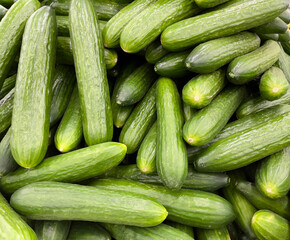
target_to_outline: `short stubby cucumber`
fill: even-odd
[[[38,240],[66,240],[70,229],[71,223],[70,221],[36,221],[35,224],[35,232],[38,238]]]

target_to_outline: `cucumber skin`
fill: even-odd
[[[120,45],[122,49],[126,52],[130,53],[134,53],[138,52],[155,40],[162,31],[168,26],[174,23],[183,19],[194,15],[202,11],[196,5],[193,0],[158,0],[151,4],[145,9],[131,20],[125,27],[122,32],[120,38]]]
[[[288,29],[288,27],[286,23],[281,19],[278,17],[275,18],[275,19],[265,24],[259,26],[251,30],[255,31],[254,32],[266,34],[271,34],[276,33],[281,34],[285,33]]]
[[[268,34],[258,33],[258,35],[261,39],[262,40],[273,40],[278,41],[279,37],[279,34]]]
[[[290,55],[290,40],[287,42],[281,42],[281,44],[285,52],[289,55]]]
[[[243,87],[233,86],[229,86],[223,91],[205,108],[201,110],[188,121],[185,124],[183,128],[183,137],[185,141],[189,144],[193,146],[201,146],[208,143],[216,137],[218,133],[222,130],[245,97],[246,89]]]
[[[258,238],[262,240],[274,240],[289,239],[290,237],[290,226],[288,221],[280,216],[270,211],[266,210],[258,210],[260,211],[256,212],[252,219],[252,228]]]
[[[171,51],[180,51],[203,42],[221,37],[225,37],[260,25],[267,22],[268,20],[276,17],[288,7],[288,0],[274,0],[270,2],[267,0],[258,0],[254,2],[250,0],[245,1],[235,0],[224,4],[212,11],[195,17],[186,19],[177,23],[171,25],[164,30],[161,36],[161,41],[164,48]]]
[[[196,47],[192,51],[188,56],[185,61],[186,67],[191,71],[199,73],[209,73],[213,72],[217,70],[221,67],[225,65],[235,58],[257,49],[260,45],[261,40],[256,34],[248,32],[244,32],[234,35],[230,36],[212,40],[201,44]]]
[[[30,16],[35,11],[40,7],[40,3],[36,0],[20,0],[10,8],[3,18],[0,23],[0,30],[1,34],[0,39],[0,91],[4,81],[8,74],[16,56],[21,44],[22,36],[25,26],[26,22]]]
[[[194,232],[192,227],[190,226],[185,225],[183,224],[170,221],[166,221],[166,224],[185,233],[189,235],[190,237],[194,238]]]
[[[80,220],[85,221],[108,222],[118,224],[123,224],[144,227],[148,227],[158,225],[167,217],[167,210],[155,200],[151,198],[138,194],[131,193],[124,191],[113,191],[87,186],[66,183],[54,182],[38,182],[26,186],[18,190],[11,196],[10,203],[13,208],[23,215],[31,219],[40,220]],[[130,208],[126,207],[130,204]],[[62,208],[65,204],[66,208]]]
[[[230,240],[231,238],[226,226],[221,228],[215,229],[197,229],[197,235],[199,240]]]
[[[220,172],[236,169],[254,162],[281,150],[285,147],[289,146],[290,142],[290,112],[287,112],[278,117],[274,118],[263,124],[260,124],[256,126],[242,131],[220,140],[214,143],[203,151],[196,159],[195,163],[195,167],[198,171],[215,172]]]
[[[100,33],[96,14],[92,4],[89,0],[72,0],[69,17],[70,21],[70,32],[74,59],[78,85],[79,95],[81,104],[82,120],[84,136],[85,140],[88,145],[92,145],[103,142],[110,141],[113,136],[113,123],[112,114],[107,76],[104,58],[104,52],[102,38]],[[87,26],[84,31],[83,25]],[[99,124],[94,123],[99,122]]]
[[[289,24],[290,22],[290,14],[287,10],[283,12],[278,16],[287,24]]]
[[[289,83],[290,83],[290,68],[289,70],[290,57],[289,55],[284,52],[286,51],[284,51],[282,46],[280,45],[281,52],[280,53],[279,60],[277,61],[277,65],[283,72]],[[290,34],[289,35],[290,37]]]
[[[168,51],[163,48],[162,44],[161,44],[159,39],[156,40],[147,46],[149,47],[146,48],[145,57],[147,62],[153,64],[157,63],[157,62],[165,56],[168,52]]]
[[[194,109],[192,108],[187,104],[183,102],[183,108],[184,118],[185,122],[192,118],[192,116],[196,114],[197,113],[197,109]]]
[[[0,130],[0,134],[2,134],[10,127],[11,123],[12,113],[13,109],[14,95],[14,88],[13,88],[1,99],[0,100],[0,123],[1,121]]]
[[[225,72],[225,71],[221,69],[217,71],[210,74],[208,74],[200,75],[191,79],[183,88],[182,92],[182,96],[183,102],[187,104],[191,107],[195,109],[199,109],[205,107],[210,104],[215,97],[225,86],[226,85]],[[195,100],[196,96],[199,99]]]
[[[264,45],[254,51],[239,57],[235,58],[229,65],[227,71],[228,80],[233,83],[238,85],[246,83],[254,79],[267,70],[279,59],[280,52],[280,48],[277,42],[271,40],[267,40]]]
[[[182,137],[182,128],[184,121],[180,97],[175,83],[170,78],[160,78],[157,80],[156,95],[157,124],[156,166],[158,174],[166,187],[174,189],[180,189],[187,175],[188,165],[186,150],[186,147]]]
[[[277,42],[279,40],[281,42],[287,42],[290,41],[290,30],[286,31],[286,33],[280,34],[278,34],[278,37]],[[281,45],[281,44],[280,42],[280,47]],[[282,47],[281,51],[283,49]]]
[[[35,232],[37,236],[38,240],[66,240],[70,229],[71,223],[70,221],[36,221],[35,224]]]
[[[55,14],[52,8],[45,6],[34,13],[27,22],[24,33],[15,89],[15,94],[13,108],[11,142],[10,140],[11,152],[16,162],[21,166],[27,168],[31,168],[37,166],[43,159],[47,150],[50,120],[50,107],[52,95],[52,83],[55,60],[56,40],[56,36],[57,32]]]
[[[5,6],[0,5],[0,20],[4,17],[8,10],[4,7]]]
[[[231,204],[221,197],[215,194],[196,190],[171,190],[163,186],[159,186],[135,182],[126,180],[116,179],[100,179],[92,181],[89,185],[94,186],[100,189],[129,191],[130,192],[138,193],[143,195],[152,197],[162,204],[167,209],[169,214],[167,218],[169,220],[191,226],[212,229],[221,227],[233,221],[235,217]]]
[[[15,87],[16,79],[16,74],[13,75],[5,79],[4,83],[1,90],[0,91],[0,100]]]

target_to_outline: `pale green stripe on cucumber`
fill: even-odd
[[[231,240],[230,235],[227,229],[227,227],[221,227],[223,228],[213,229],[197,229],[197,235],[199,240]]]

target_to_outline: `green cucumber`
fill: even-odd
[[[246,240],[243,238],[239,238],[240,234],[241,235],[237,228],[234,224],[235,223],[231,223],[227,225],[228,233],[229,231],[230,236],[229,240],[239,240],[243,239]]]
[[[28,20],[24,31],[16,83],[13,109],[11,141],[11,152],[16,162],[21,166],[27,168],[31,168],[37,166],[43,159],[47,150],[50,120],[50,107],[52,95],[51,92],[55,59],[56,41],[56,22],[54,10],[48,6],[44,6],[35,12]]]
[[[22,240],[37,240],[37,238],[34,232],[24,220],[13,210],[7,202],[5,198],[0,194],[0,236],[1,240],[9,240],[13,239]]]
[[[161,44],[159,39],[156,40],[147,46],[149,47],[146,48],[145,57],[147,62],[153,64],[157,63],[160,59],[164,57],[168,52],[168,51],[163,48],[162,44]]]
[[[156,84],[154,84],[140,103],[136,106],[127,120],[121,132],[119,137],[119,141],[127,146],[128,150],[126,151],[130,154],[137,151],[144,138],[156,119],[156,99],[155,95],[156,89]]]
[[[180,97],[175,83],[170,78],[161,78],[157,81],[156,96],[157,120],[157,133],[156,156],[157,172],[165,186],[169,188],[176,189],[181,188],[186,177],[188,169],[188,163],[185,144],[182,137],[182,128],[184,121]]]
[[[289,84],[283,72],[280,68],[274,67],[272,67],[264,73],[261,78],[259,87],[261,96],[265,99],[271,101],[276,100],[280,98],[287,93],[288,87],[289,89]]]
[[[289,11],[285,10],[287,11],[282,12],[279,16],[286,24],[289,24],[290,22],[290,15]]]
[[[0,123],[1,121],[0,130],[0,134],[2,134],[10,127],[11,123],[12,113],[13,109],[14,95],[14,88],[13,88],[1,99],[0,100]]]
[[[223,228],[213,229],[197,229],[197,235],[199,240],[231,240],[230,235],[226,227],[221,227]]]
[[[183,128],[183,137],[187,143],[193,146],[201,146],[208,143],[215,138],[220,131],[224,128],[227,123],[242,101],[245,95],[245,88],[236,86],[229,86],[223,91],[212,101],[210,105],[201,110],[195,115],[187,122],[185,124]]]
[[[289,2],[286,0],[259,0],[254,2],[251,0],[234,0],[228,2],[212,11],[200,15],[195,17],[186,19],[177,23],[171,25],[164,30],[161,36],[161,41],[164,48],[171,51],[180,51],[203,42],[214,39],[231,35],[263,24],[276,17],[282,12],[287,9]]]
[[[194,114],[195,115],[197,111],[197,109],[192,108],[187,104],[183,102],[183,108],[184,118],[185,122],[192,118]]]
[[[169,53],[162,58],[157,62],[156,63],[154,67],[155,72],[161,76],[168,77],[177,78],[181,78],[187,76],[189,73],[186,67],[185,66],[184,62],[187,57],[189,53],[189,51],[184,51],[186,52],[170,53]]]
[[[144,227],[148,227],[157,225],[164,221],[168,214],[165,208],[152,198],[139,194],[132,193],[124,191],[115,191],[89,186],[85,186],[73,184],[56,182],[36,182],[28,185],[18,190],[11,196],[10,203],[13,208],[21,214],[35,220],[75,220],[103,222],[107,222],[115,224],[123,224]]]
[[[7,12],[8,11],[4,6],[0,5],[0,21],[2,19]]]
[[[285,31],[287,32],[283,34],[279,34],[278,39],[280,42],[286,42],[290,41],[290,30],[287,30],[289,31]]]
[[[290,239],[290,225],[288,221],[282,217],[270,211],[266,210],[259,210],[259,211],[255,213],[252,219],[252,228],[258,239],[263,240],[275,240]]]
[[[279,58],[280,52],[280,48],[277,42],[271,40],[267,40],[264,45],[254,51],[244,55],[236,58],[229,64],[227,72],[228,80],[235,84],[244,84],[254,79],[263,73],[271,67]]]
[[[141,100],[149,89],[156,78],[152,65],[145,63],[139,67],[132,73],[124,79],[118,88],[116,94],[116,103],[122,106],[128,106],[133,104]]]
[[[281,42],[281,44],[285,52],[289,55],[290,55],[290,40],[286,42]]]
[[[35,232],[37,236],[38,240],[66,240],[68,235],[71,223],[70,221],[36,221],[35,224]]]
[[[288,54],[287,55],[280,44],[281,53],[280,51],[279,61],[278,59],[277,64],[277,65],[283,72],[285,76],[289,83],[290,83],[290,70],[289,66],[290,62],[290,56]],[[290,37],[290,34],[289,35]]]
[[[200,75],[191,79],[183,88],[182,93],[183,102],[187,104],[191,107],[197,109],[203,108],[210,104],[216,96],[226,85],[225,71],[221,69],[212,73]]]
[[[273,40],[278,41],[279,37],[279,34],[268,34],[258,33],[257,35],[263,40]]]
[[[281,34],[279,33],[284,33],[288,30],[288,26],[287,25],[283,20],[278,17],[275,18],[275,19],[265,24],[259,26],[252,29],[254,32],[268,34],[276,33]]]
[[[191,237],[194,238],[194,232],[192,227],[190,226],[175,222],[170,221],[166,221],[166,224],[179,230],[187,234]]]
[[[136,161],[137,165],[141,172],[148,174],[154,173],[156,170],[156,145],[157,129],[157,125],[155,122],[148,132],[139,148]]]
[[[98,188],[99,189],[114,190],[121,190],[140,194],[152,197],[162,204],[167,209],[169,214],[167,218],[169,220],[196,227],[207,228],[219,228],[231,222],[235,217],[232,207],[226,200],[216,194],[195,190],[171,190],[162,186],[159,186],[141,183],[126,180],[114,179],[99,179],[91,182],[90,185]]]
[[[0,0],[0,4],[7,8],[10,8],[11,6],[11,4],[12,6],[15,1],[13,0]]]
[[[266,122],[234,134],[218,141],[214,143],[200,153],[195,160],[195,166],[198,171],[215,172],[221,172],[236,169],[250,164],[265,157],[281,150],[285,147],[289,146],[290,142],[290,111],[275,118],[271,119]]]
[[[0,100],[8,93],[9,93],[12,88],[14,88],[16,81],[16,74],[13,75],[5,79],[4,83],[1,90],[0,91]]]
[[[167,27],[174,23],[191,16],[195,15],[201,11],[196,5],[193,0],[158,0],[151,4],[128,22],[124,28],[121,34],[120,39],[120,45],[122,49],[126,52],[130,53],[134,53],[138,52],[145,47],[155,40],[162,31]]]
[[[231,36],[212,40],[201,44],[196,47],[192,51],[188,56],[185,61],[186,67],[191,71],[199,73],[210,73],[216,70],[225,65],[237,57],[243,55],[256,49],[260,46],[260,39],[256,34],[248,32],[243,32]]]
[[[18,0],[8,11],[3,18],[0,23],[0,33],[1,31],[0,40],[0,90],[1,90],[3,83],[9,72],[14,62],[14,60],[20,48],[22,37],[24,31],[25,25],[29,17],[40,7],[40,3],[36,0]]]
[[[195,0],[196,4],[201,8],[211,8],[226,2],[230,0]]]
[[[110,141],[113,136],[113,122],[106,68],[104,58],[104,51],[101,33],[100,33],[96,14],[91,1],[89,0],[72,0],[69,17],[70,23],[70,33],[78,85],[79,94],[81,106],[83,131],[85,140],[88,145],[92,145],[103,142]],[[86,25],[86,29],[82,27]]]

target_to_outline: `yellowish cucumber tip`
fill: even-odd
[[[157,72],[158,70],[157,66],[155,64],[154,69],[154,71]]]
[[[118,60],[117,56],[114,60],[115,64],[116,62],[117,64]]]
[[[272,90],[272,92],[276,93],[279,92],[279,88],[278,87],[274,87]]]
[[[185,64],[188,69],[190,67],[190,63],[189,62],[185,62],[187,63]]]
[[[232,79],[233,78],[235,77],[235,74],[232,72],[230,72],[229,75]]]
[[[191,143],[195,142],[194,141],[194,139],[192,138],[188,138],[188,142]]]
[[[126,152],[127,152],[128,149],[126,145],[124,144],[122,144],[123,147]]]
[[[118,100],[115,102],[119,105],[122,103],[120,102],[122,101]]]
[[[193,99],[195,100],[193,101],[199,101],[200,100],[200,96],[196,95],[195,95]]]

